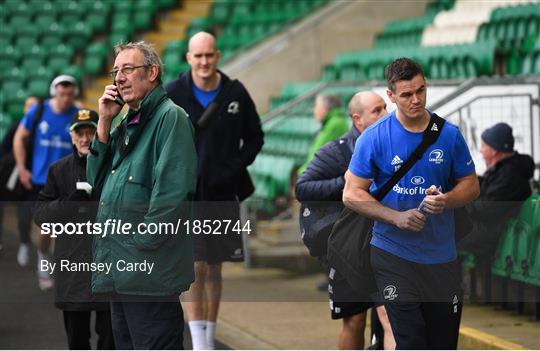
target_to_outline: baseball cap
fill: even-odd
[[[70,131],[72,131],[76,128],[80,126],[87,125],[97,128],[98,116],[97,112],[87,109],[82,109],[76,112],[71,121],[70,126]]]

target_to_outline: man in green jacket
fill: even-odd
[[[183,313],[177,297],[194,281],[192,242],[183,224],[190,220],[191,202],[196,186],[196,157],[193,129],[184,110],[173,103],[168,97],[161,81],[162,63],[153,47],[144,42],[117,45],[115,49],[116,59],[111,74],[115,83],[106,87],[99,101],[99,119],[96,137],[91,146],[87,166],[87,181],[101,192],[96,224],[101,226],[102,232],[94,237],[94,268],[92,279],[92,293],[110,295],[113,332],[116,346],[120,349],[182,349]],[[123,101],[130,107],[118,126],[111,131],[111,121],[121,111]],[[119,96],[124,100],[114,101]]]
[[[297,174],[299,175],[303,173],[319,148],[331,141],[336,139],[348,131],[350,127],[348,121],[341,108],[341,101],[337,96],[328,94],[320,94],[316,97],[313,111],[314,117],[319,123],[323,123],[321,129],[315,138],[310,148],[307,159],[304,163],[298,170]]]

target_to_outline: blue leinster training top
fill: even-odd
[[[73,152],[73,147],[69,131],[69,125],[72,118],[79,109],[74,106],[70,107],[67,111],[61,114],[55,113],[50,105],[50,99],[44,101],[43,113],[37,127],[35,134],[32,167],[32,183],[43,186],[45,184],[49,166],[53,163]],[[29,132],[31,132],[38,108],[38,104],[34,104],[20,122]]]
[[[429,147],[424,155],[394,187],[382,201],[385,206],[401,211],[418,207],[425,195],[426,190],[433,184],[443,192],[451,191],[455,180],[471,174],[475,167],[467,145],[457,126],[446,122],[437,141]],[[394,172],[406,161],[422,140],[422,132],[416,133],[407,131],[396,118],[394,111],[381,119],[363,132],[356,143],[354,153],[348,169],[357,176],[373,180],[370,191],[375,194],[391,177]],[[384,222],[375,222],[371,244],[381,249],[404,259],[420,263],[431,264],[450,262],[456,258],[453,210],[446,209],[442,214],[429,216],[423,229],[419,232],[403,230]]]

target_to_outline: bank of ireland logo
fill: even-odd
[[[423,177],[419,176],[413,176],[411,179],[411,183],[415,185],[420,185],[425,183],[425,179]]]
[[[389,285],[385,287],[383,291],[384,299],[391,301],[398,297],[398,294],[396,294],[397,289],[396,288],[394,285]]]
[[[440,149],[436,149],[432,151],[431,151],[429,155],[429,160],[430,162],[434,162],[436,164],[440,164],[444,161],[443,156],[444,154],[442,150]]]

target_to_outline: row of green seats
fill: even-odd
[[[540,3],[536,2],[537,3],[530,3],[513,6],[501,7],[494,9],[491,14],[490,19],[491,21],[508,20],[524,18],[529,18],[540,17]]]
[[[268,194],[270,199],[276,196],[285,195],[289,194],[291,176],[294,169],[297,164],[293,158],[262,153],[260,153],[253,164],[249,168],[250,175],[256,179],[256,183],[265,182],[271,192]]]
[[[296,137],[295,138],[285,137],[281,135],[271,134],[265,137],[265,143],[262,151],[267,154],[291,157],[295,162],[300,164],[305,159],[312,141],[312,137],[308,138]]]
[[[375,49],[341,54],[337,56],[332,65],[325,66],[323,70],[323,80],[327,81],[344,80],[354,81],[361,80],[384,80],[384,68],[396,58],[405,56],[417,60],[425,69],[427,76],[434,79],[451,78],[465,78],[492,74],[496,44],[492,42],[485,42],[481,43],[425,47],[412,47],[392,49]]]
[[[312,81],[310,82],[306,82],[290,83],[286,84],[282,87],[280,95],[271,97],[270,105],[272,110],[280,106],[297,97],[306,93],[321,83],[317,81]]]
[[[83,72],[80,66],[67,64],[57,71],[51,71],[49,67],[39,67],[35,72],[31,79],[21,80],[4,80],[0,86],[4,100],[0,105],[0,110],[3,110],[14,119],[19,118],[22,111],[22,107],[26,98],[31,95],[45,98],[49,96],[49,87],[53,77],[60,74],[68,74],[74,76],[81,84]],[[12,72],[19,69],[15,67],[9,72],[15,76],[16,73]]]
[[[535,38],[539,35],[540,29],[540,17],[535,18],[521,18],[513,20],[502,20],[486,22],[481,25],[477,34],[477,41],[494,40],[499,40],[504,45],[506,41],[511,43],[516,42],[519,44],[514,44],[514,47],[520,46],[523,40],[529,37]]]
[[[224,25],[233,18],[248,18],[258,11],[262,14],[281,13],[283,16],[292,18],[302,16],[308,13],[313,9],[326,2],[323,0],[304,0],[288,1],[284,0],[268,1],[251,1],[249,0],[240,2],[232,0],[222,0],[220,1],[214,1],[211,9],[210,20],[213,24],[220,25]]]
[[[540,286],[540,195],[533,195],[526,200],[522,207],[518,218],[509,221],[502,236],[497,249],[494,262],[492,266],[492,273],[496,275],[513,279],[530,285]]]
[[[374,47],[381,48],[385,47],[408,46],[416,46],[420,45],[423,31],[425,27],[433,22],[434,14],[408,19],[389,22],[382,33],[378,34],[376,38]]]
[[[507,74],[512,75],[529,75],[540,74],[540,35],[535,38],[531,37],[527,39],[519,50],[514,50],[509,53],[506,65],[507,69]]]

